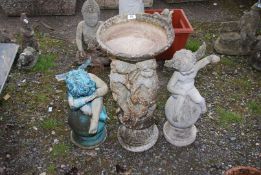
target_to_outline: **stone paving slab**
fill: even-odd
[[[11,68],[14,61],[19,48],[19,45],[15,44],[12,44],[0,43],[0,93],[1,93],[7,78],[9,74]]]

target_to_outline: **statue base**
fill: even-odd
[[[83,137],[76,134],[72,131],[71,130],[71,135],[70,137],[72,142],[77,146],[84,149],[92,149],[97,147],[106,140],[107,135],[107,131],[105,127],[103,130],[98,133],[97,134]]]
[[[156,125],[155,124],[150,127],[145,129],[140,130],[130,129],[126,127],[123,125],[120,126],[118,130],[118,139],[123,148],[124,148],[129,151],[134,152],[142,152],[148,150],[156,144],[159,135],[159,131]]]
[[[177,128],[173,126],[168,122],[166,122],[163,128],[164,136],[168,142],[169,142],[174,145],[178,147],[181,147],[186,146],[191,144],[195,141],[196,137],[197,130],[195,126],[196,125],[192,125],[191,127],[183,129]]]

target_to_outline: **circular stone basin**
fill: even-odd
[[[136,19],[128,19],[128,16],[116,16],[107,20],[104,24],[100,26],[97,32],[97,39],[102,48],[107,51],[118,59],[125,61],[132,62],[145,61],[143,60],[151,59],[155,56],[168,49],[171,45],[174,39],[174,34],[172,26],[164,20],[154,15],[146,14],[140,14],[136,15]]]

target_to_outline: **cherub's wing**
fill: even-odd
[[[196,60],[200,60],[205,54],[206,48],[206,44],[204,41],[203,43],[195,53],[194,51],[194,53]]]

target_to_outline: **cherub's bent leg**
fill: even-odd
[[[194,102],[200,105],[202,112],[203,113],[205,113],[207,110],[205,100],[200,94],[198,90],[194,87],[194,88],[190,90],[188,94],[189,96],[192,100]]]
[[[104,98],[100,97],[95,99],[91,102],[93,104],[91,105],[92,111],[92,117],[91,119],[89,133],[91,134],[95,134],[97,132],[99,119],[101,111],[102,111],[103,103],[103,99]]]
[[[80,108],[82,112],[86,115],[91,116],[92,114],[92,110],[90,105],[84,105],[84,106]]]

